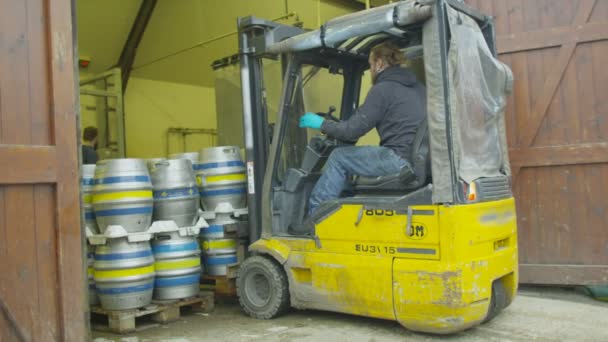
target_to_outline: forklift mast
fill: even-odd
[[[238,18],[237,22],[239,37],[239,51],[241,74],[243,114],[243,122],[248,185],[247,190],[247,196],[249,212],[249,226],[251,242],[258,240],[260,236],[262,223],[261,218],[262,188],[269,150],[270,140],[268,117],[268,110],[264,85],[263,68],[262,58],[277,58],[277,55],[270,55],[266,53],[268,47],[287,38],[303,33],[304,31],[297,27],[284,25],[251,16]]]

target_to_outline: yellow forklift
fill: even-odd
[[[237,292],[242,309],[254,318],[271,319],[292,308],[325,310],[397,321],[409,330],[442,334],[455,333],[492,319],[515,299],[518,281],[517,231],[515,206],[510,184],[510,171],[505,133],[504,110],[512,85],[512,72],[496,58],[494,25],[492,19],[455,0],[405,0],[330,20],[317,30],[307,31],[253,17],[240,18],[238,22],[245,142],[247,159],[251,254],[240,267],[237,279]],[[428,115],[417,130],[410,159],[416,179],[397,174],[371,178],[357,177],[351,180],[352,192],[320,206],[311,217],[305,217],[310,193],[323,171],[323,165],[333,150],[354,143],[322,135],[308,136],[310,132],[297,126],[299,117],[307,111],[305,97],[316,77],[337,78],[342,85],[341,97],[335,97],[337,108],[322,114],[329,120],[347,120],[359,107],[361,86],[371,47],[389,41],[402,48],[411,69],[426,86]],[[267,59],[281,60],[283,67],[282,95],[274,126],[269,125],[264,78],[264,66]]]

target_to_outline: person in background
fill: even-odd
[[[83,133],[82,152],[82,164],[96,164],[98,160],[98,156],[96,151],[96,147],[98,132],[97,128],[90,126],[85,128]]]

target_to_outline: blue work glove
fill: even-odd
[[[300,118],[299,125],[300,128],[305,128],[320,129],[324,121],[324,119],[320,116],[316,114],[309,112],[307,112]]]

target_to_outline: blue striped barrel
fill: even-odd
[[[216,213],[215,219],[209,221],[210,225],[206,227],[200,229],[199,236],[202,239],[218,239],[226,237],[226,226],[240,223],[232,217],[230,213]]]
[[[201,273],[200,250],[197,242],[194,237],[180,237],[177,232],[170,233],[158,234],[152,242],[152,248],[155,258],[155,268],[156,276],[154,294],[154,299],[164,300],[181,299],[196,296],[199,292],[199,282]]]
[[[199,158],[199,164],[195,166],[197,179],[197,183],[199,187],[201,199],[201,204],[204,210],[209,211],[215,211],[217,206],[222,203],[229,203],[233,208],[237,209],[246,207],[246,189],[247,181],[246,168],[241,158],[240,153],[238,148],[233,146],[225,147],[214,147],[201,150]]]
[[[125,237],[116,239],[109,239],[106,245],[97,246],[94,258],[94,279],[96,288],[102,307],[108,310],[122,310],[133,309],[145,306],[151,302],[154,283],[154,259],[149,242],[137,242],[129,243]]]
[[[195,176],[190,160],[184,159],[166,160],[157,162],[149,169],[153,187],[154,208],[153,215],[153,221],[167,220],[171,220],[175,222],[178,227],[189,227],[194,225],[198,219],[199,199]]]
[[[228,267],[229,266],[238,264],[237,251],[237,247],[238,243],[236,239],[206,239],[201,241],[202,251],[203,249],[202,258],[206,274],[213,276],[220,276],[227,275]]]
[[[207,239],[213,239],[224,238],[225,236],[225,232],[224,225],[220,224],[211,224],[207,227],[203,228],[200,229],[199,233],[199,237],[204,240]]]
[[[87,245],[87,267],[88,289],[89,305],[91,306],[99,304],[99,299],[96,290],[94,279],[94,247],[88,244]]]
[[[98,162],[95,172],[95,182],[92,199],[93,207],[100,232],[104,233],[109,225],[120,225],[129,233],[146,231],[151,225],[153,206],[152,186],[145,161],[140,159],[112,159]]]
[[[81,193],[83,206],[83,210],[85,219],[85,223],[92,231],[92,233],[97,234],[99,232],[92,203],[92,192],[94,183],[95,165],[81,165]]]

